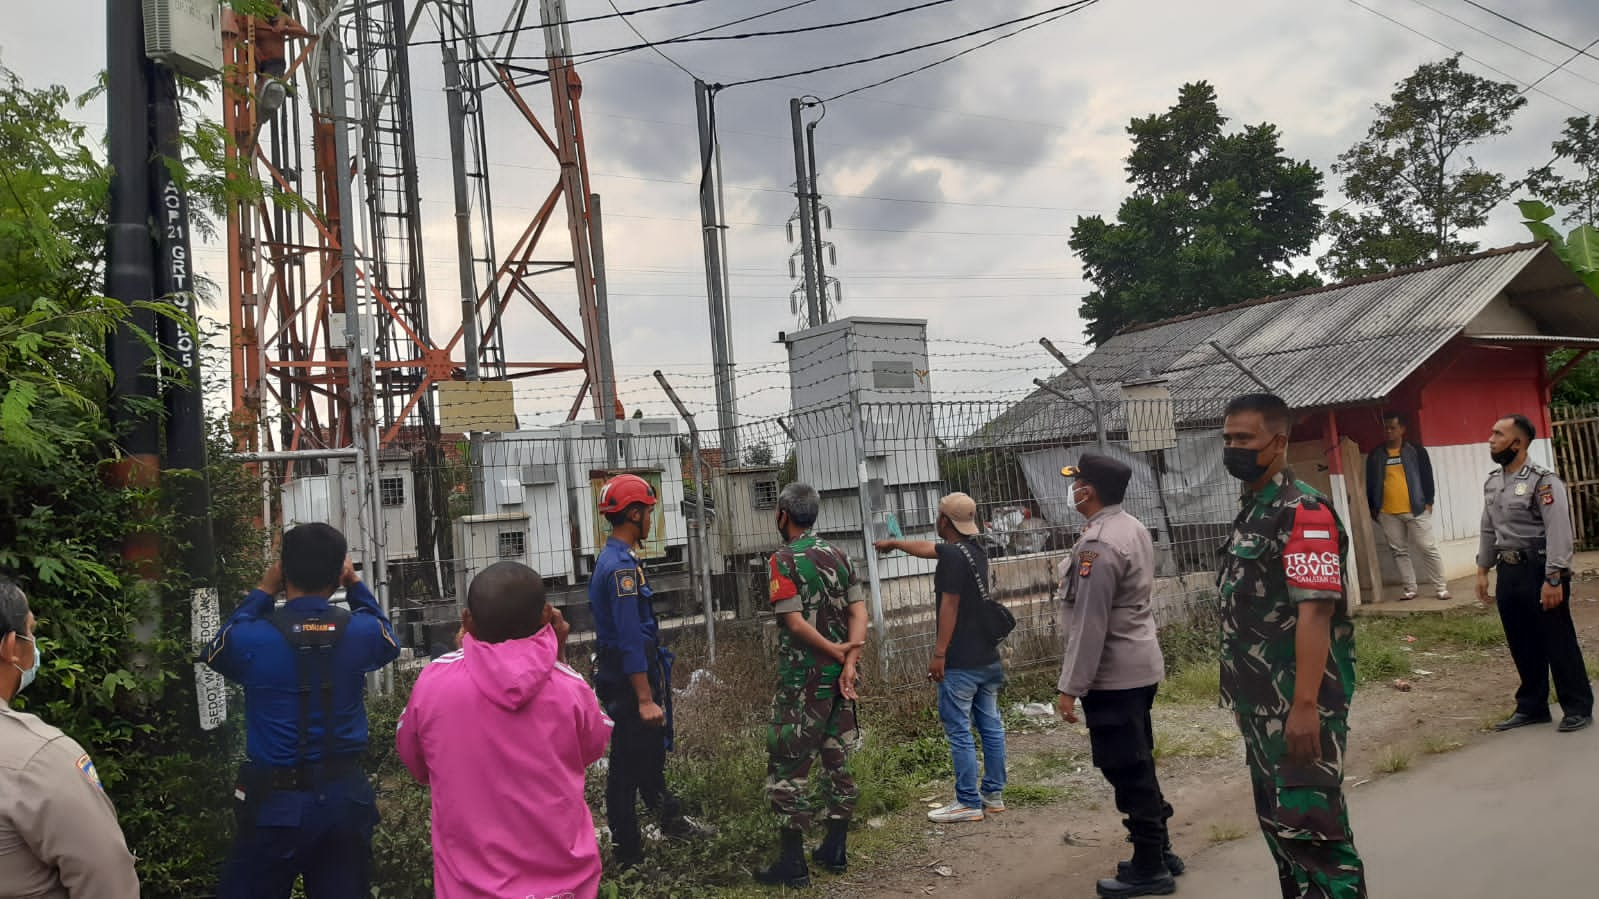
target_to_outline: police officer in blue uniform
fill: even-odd
[[[671,665],[674,657],[660,644],[659,627],[651,601],[653,594],[636,550],[649,536],[657,496],[649,484],[637,475],[622,474],[602,486],[598,508],[611,524],[611,535],[597,557],[588,590],[596,640],[595,690],[614,726],[611,739],[606,794],[606,815],[618,863],[629,866],[643,861],[636,805],[638,796],[658,816],[663,833],[679,839],[703,835],[703,828],[684,816],[678,799],[667,789],[664,770],[667,753],[672,744]]]
[[[295,880],[303,875],[307,899],[344,899],[370,895],[371,836],[377,821],[374,792],[360,765],[369,738],[364,698],[364,675],[391,663],[400,653],[390,622],[349,563],[345,536],[325,523],[299,525],[283,534],[281,562],[272,566],[203,652],[202,661],[224,676],[243,685],[246,699],[247,755],[235,787],[236,839],[222,874],[219,899],[288,899]],[[331,605],[328,599],[342,583],[350,610]],[[287,604],[275,609],[275,596],[282,590]]]

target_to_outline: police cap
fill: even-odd
[[[1081,480],[1095,487],[1105,494],[1118,497],[1123,496],[1132,476],[1132,469],[1127,465],[1111,457],[1095,452],[1084,452],[1075,465],[1068,466],[1061,469],[1061,474],[1066,477]]]

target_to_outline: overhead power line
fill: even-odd
[[[623,16],[623,21],[636,36],[659,55],[662,59],[674,66],[692,79],[697,81],[702,80],[682,64],[670,56],[658,45],[651,42],[629,18]],[[617,11],[617,15],[623,15],[614,0],[607,0],[612,9]]]
[[[1582,49],[1578,51],[1563,61],[1557,64],[1550,70],[1522,90],[1522,95],[1534,89],[1542,82],[1555,74],[1565,70],[1568,65],[1587,52],[1587,50],[1599,44],[1599,37]]]
[[[1024,16],[965,32],[954,36],[864,58],[781,74],[747,79],[713,86],[720,89],[770,82],[856,66],[909,54],[920,50],[951,43],[1057,13],[1069,8],[1087,5],[1098,0],[1075,0],[1075,2],[1063,4]]]
[[[775,15],[818,2],[818,0],[800,0],[785,5],[728,22],[700,29],[670,38],[668,41],[676,41],[732,27]],[[582,61],[586,63],[594,63],[632,52],[632,50],[622,49]]]
[[[770,37],[789,36],[833,30],[881,21],[951,3],[956,0],[925,0],[914,5],[858,18],[805,26],[730,34],[702,35],[691,35],[669,38],[651,42],[634,28],[634,32],[644,43],[607,49],[584,51],[572,54],[572,58],[579,59],[596,56],[605,57],[645,49],[655,49],[658,53],[661,46],[694,43],[750,40]],[[512,59],[542,58],[523,55]]]
[[[1499,75],[1530,91],[1534,91],[1561,104],[1586,115],[1594,114],[1587,110],[1535,86],[1460,49],[1357,0],[1347,0],[1353,5],[1402,28],[1422,38],[1460,55],[1482,67]]]
[[[1410,0],[1415,4],[1516,51],[1549,65],[1563,68],[1565,64],[1560,63],[1525,48],[1433,5],[1423,0]],[[1599,81],[1577,72],[1573,71],[1568,74],[1599,86]]]
[[[1579,48],[1572,44],[1546,33],[1474,0],[1463,0],[1469,5],[1515,26],[1559,45],[1580,55],[1584,55],[1595,59],[1599,58],[1588,52],[1593,44],[1586,48]]]
[[[1100,0],[1087,0],[1081,4],[1052,16],[1023,26],[1013,31],[995,37],[974,46],[902,73],[861,86],[827,98],[822,102],[831,102],[900,80],[931,69],[1025,32],[1048,24],[1092,6]]]
[[[524,25],[512,28],[476,33],[476,38],[489,38],[541,30],[546,27],[559,27],[618,18],[628,21],[629,17],[640,14],[696,5],[707,0],[676,0],[671,2],[629,10],[621,10],[611,3],[614,12],[589,16],[573,18],[555,22]],[[441,44],[443,40],[410,41],[411,46]]]

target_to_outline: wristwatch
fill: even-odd
[[[1558,572],[1547,574],[1545,581],[1548,586],[1555,587],[1561,586],[1562,582],[1562,574]]]

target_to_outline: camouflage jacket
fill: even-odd
[[[1329,654],[1317,703],[1322,716],[1345,716],[1354,688],[1354,627],[1348,615],[1343,560],[1349,541],[1329,501],[1286,469],[1257,493],[1246,492],[1230,538],[1221,551],[1217,583],[1220,593],[1221,635],[1220,705],[1243,714],[1286,717],[1292,705],[1295,687],[1297,604],[1311,600],[1334,600]]]
[[[849,605],[863,600],[846,553],[808,532],[771,555],[769,565],[769,595],[772,611],[778,615],[798,611],[825,638],[834,642],[846,642],[849,634]],[[817,689],[835,684],[843,665],[830,659],[818,658],[812,649],[784,628],[779,627],[779,678],[782,687]]]

